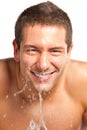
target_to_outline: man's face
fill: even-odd
[[[53,26],[44,26],[36,25],[32,27],[31,26],[27,26],[24,28],[23,35],[23,39],[20,45],[20,50],[17,54],[19,58],[20,64],[20,71],[23,77],[28,80],[29,85],[39,91],[48,91],[56,85],[59,78],[61,74],[62,74],[69,56],[69,51],[67,54],[67,45],[65,42],[65,37],[66,33],[64,28],[63,27]]]

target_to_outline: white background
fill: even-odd
[[[61,8],[67,12],[71,20],[73,28],[73,48],[71,58],[84,61],[87,61],[87,12],[87,7],[86,0],[50,0],[59,6]],[[0,58],[5,58],[12,57],[13,55],[13,49],[12,42],[14,38],[14,28],[16,20],[20,13],[26,8],[34,4],[36,4],[40,2],[47,1],[45,0],[6,0],[8,1],[5,0],[1,1],[0,2]]]

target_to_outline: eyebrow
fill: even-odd
[[[24,49],[32,47],[30,48],[38,48],[36,46],[32,45],[24,45],[23,47]]]
[[[65,47],[59,46],[55,46],[57,47],[53,47],[48,50],[54,50],[52,49],[59,50],[63,50],[61,51],[65,50]]]

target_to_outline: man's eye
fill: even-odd
[[[26,51],[28,54],[35,54],[39,52],[39,50],[35,48],[27,48]]]
[[[62,55],[62,51],[58,49],[54,49],[49,52],[54,56],[58,56]]]
[[[36,52],[38,50],[34,49],[28,49],[28,51],[32,52]]]
[[[57,53],[61,53],[61,50],[53,50],[50,52]]]

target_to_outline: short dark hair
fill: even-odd
[[[19,16],[16,22],[15,27],[15,39],[17,43],[19,49],[20,47],[20,43],[23,38],[23,28],[27,25],[33,26],[37,24],[46,25],[50,25],[55,26],[55,25],[59,26],[63,26],[65,28],[66,32],[66,37],[65,41],[69,49],[70,44],[71,46],[72,40],[72,27],[70,19],[66,12],[65,12],[60,8],[51,2],[49,1],[46,2],[40,3],[36,5],[30,7],[24,10]]]

